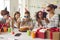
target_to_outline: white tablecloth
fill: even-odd
[[[20,32],[16,29],[14,29],[15,35],[16,33],[20,33],[22,34],[18,37],[17,37],[10,33],[6,33],[0,34],[0,40],[48,40],[50,39],[46,39],[36,38],[33,39],[30,35],[29,37],[26,32]]]

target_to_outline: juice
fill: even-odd
[[[7,27],[3,27],[4,32],[7,32]]]
[[[34,38],[36,37],[36,32],[32,31],[31,33],[31,37]]]
[[[30,30],[27,30],[27,35],[30,36],[31,32]]]
[[[8,28],[8,32],[11,32],[11,28]]]

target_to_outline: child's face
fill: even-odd
[[[17,20],[20,16],[20,14],[17,14],[15,16]]]
[[[39,12],[38,17],[39,15],[39,18],[43,17],[43,13]]]
[[[10,17],[8,15],[4,15],[4,18],[7,19]]]
[[[29,19],[29,15],[27,14],[25,14],[24,17],[25,20],[28,20]]]

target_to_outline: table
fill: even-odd
[[[0,34],[0,40],[49,40],[51,39],[47,39],[35,38],[34,39],[30,36],[28,36],[26,32],[19,32],[18,29],[14,29],[15,34],[14,35],[10,33],[6,33]],[[19,37],[13,36],[17,33],[21,33],[21,35]]]

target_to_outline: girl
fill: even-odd
[[[14,17],[12,23],[12,27],[15,28],[20,28],[20,12],[15,12]]]
[[[56,5],[51,4],[47,6],[47,11],[50,13],[48,13],[46,18],[44,18],[46,22],[47,26],[45,27],[49,28],[58,27],[58,23],[59,19],[57,14],[54,12],[57,7]]]
[[[35,27],[33,28],[40,28],[38,27],[43,28],[44,25],[45,27],[45,23],[43,22],[45,22],[43,16],[43,12],[42,11],[38,11],[36,14],[36,18]]]

